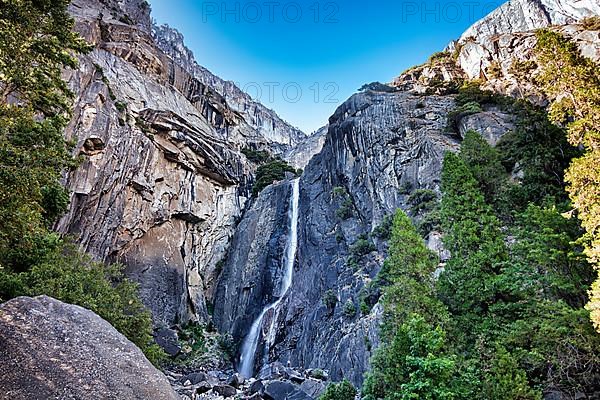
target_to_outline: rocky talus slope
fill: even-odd
[[[20,297],[0,305],[0,373],[2,377],[0,396],[1,400],[92,399],[139,400],[175,400],[179,398],[169,385],[169,381],[146,359],[141,351],[108,323],[92,312],[80,307],[66,304],[45,296],[33,298]]]

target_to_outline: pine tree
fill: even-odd
[[[600,268],[600,117],[600,66],[588,58],[582,56],[576,44],[554,31],[543,29],[536,33],[538,41],[535,49],[538,63],[542,71],[536,79],[542,89],[552,101],[550,108],[550,116],[553,121],[568,128],[568,140],[575,146],[583,146],[585,152],[582,157],[574,160],[566,175],[570,195],[578,216],[587,232],[586,241],[586,254],[597,269]],[[595,283],[589,296],[593,299],[588,305],[593,322],[600,333],[600,304],[597,300],[600,294],[596,292],[600,284]]]

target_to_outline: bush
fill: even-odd
[[[13,291],[6,298],[21,295],[35,296],[40,295],[47,295],[64,302],[81,306],[94,312],[106,320],[141,349],[153,363],[159,362],[163,354],[153,342],[151,316],[139,299],[136,285],[122,276],[123,267],[119,265],[106,266],[93,260],[88,256],[79,252],[74,245],[64,244],[27,272],[19,274],[4,273],[4,278],[0,278],[2,290],[12,287]]]
[[[333,310],[337,304],[338,300],[337,296],[334,290],[330,289],[323,294],[322,300],[324,304],[329,310]]]
[[[437,194],[435,191],[428,189],[418,189],[411,194],[407,201],[411,206],[411,212],[416,214],[422,211],[428,212],[433,210],[437,204]]]
[[[397,89],[391,86],[377,82],[371,82],[373,83],[366,84],[361,87],[358,91],[361,92],[369,90],[370,91],[381,92],[385,92],[389,93],[397,91]]]
[[[336,211],[336,215],[339,219],[343,220],[347,220],[353,216],[353,207],[354,205],[352,199],[348,196],[342,203],[338,209]]]
[[[390,239],[393,222],[393,215],[386,215],[378,226],[372,231],[372,236],[382,240],[386,240]]]
[[[356,315],[357,309],[357,308],[355,304],[352,300],[353,299],[348,299],[344,305],[343,312],[344,316],[348,318],[352,318]]]
[[[595,31],[600,30],[600,16],[590,16],[592,17],[587,17],[581,20],[581,22],[580,22],[584,29],[588,30],[592,30]]]
[[[266,151],[256,150],[248,147],[241,150],[242,154],[244,154],[248,160],[256,164],[262,164],[269,161],[273,159],[270,153]]]
[[[266,187],[270,185],[275,181],[280,181],[285,179],[286,171],[297,175],[297,171],[291,166],[284,161],[280,160],[275,160],[262,165],[257,169],[256,176],[256,181],[253,188],[253,195],[256,196]]]
[[[121,101],[117,101],[116,103],[115,101],[115,106],[118,111],[122,113],[123,112],[127,109],[127,103]]]
[[[372,309],[379,300],[381,296],[381,290],[379,285],[375,282],[370,282],[361,289],[359,293],[359,301],[361,313],[365,315],[369,314]]]
[[[330,383],[322,396],[318,400],[353,400],[357,394],[356,390],[348,380],[344,380],[339,383]]]
[[[363,234],[350,248],[350,254],[355,257],[361,257],[366,255],[376,250],[376,246]]]

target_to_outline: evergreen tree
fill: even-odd
[[[536,79],[542,89],[552,100],[550,108],[550,117],[556,123],[568,127],[568,140],[575,146],[583,146],[585,152],[583,156],[574,160],[566,175],[570,195],[578,216],[587,232],[586,241],[586,254],[597,269],[600,268],[600,118],[600,66],[588,58],[582,56],[576,44],[554,31],[543,29],[536,33],[538,41],[535,49],[538,62],[542,71]],[[592,291],[591,296],[592,300],[588,305],[592,320],[600,333],[600,303],[594,300],[600,295]],[[597,289],[599,285],[595,284],[592,289]]]
[[[446,153],[442,174],[442,187],[443,195],[441,205],[442,226],[445,234],[444,243],[452,256],[440,278],[439,293],[468,338],[474,333],[490,306],[496,300],[496,277],[507,255],[499,222],[491,208],[485,201],[477,182],[462,158],[452,153]]]

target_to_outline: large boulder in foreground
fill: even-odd
[[[0,400],[60,399],[163,400],[174,400],[178,398],[170,386],[166,377],[153,366],[136,346],[95,313],[78,306],[66,304],[46,296],[32,298],[20,297],[0,305]]]

